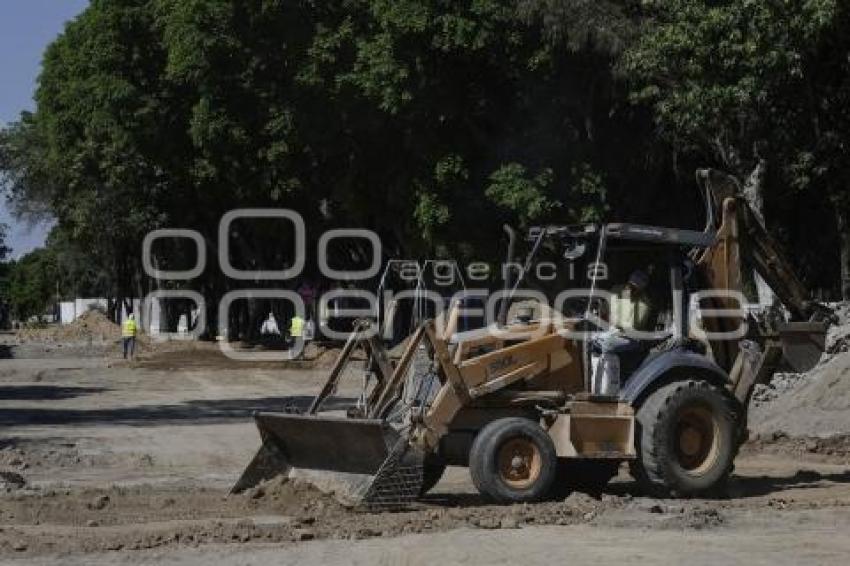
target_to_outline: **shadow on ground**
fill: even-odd
[[[11,385],[9,386],[0,386],[0,400],[57,400],[70,399],[103,392],[108,390],[104,388],[72,387],[46,385],[40,385],[36,386],[32,385]],[[3,413],[7,410],[3,408]]]
[[[850,483],[850,469],[834,473],[825,473],[809,470],[801,470],[790,476],[734,476],[730,479],[724,489],[708,499],[720,500],[756,497],[780,493],[785,490],[800,489],[823,488],[825,483]],[[636,481],[610,483],[603,492],[620,496],[628,495],[635,496],[648,496]]]
[[[814,488],[823,487],[823,482],[842,483],[850,483],[850,470],[834,473],[825,473],[809,470],[799,470],[793,476],[779,477],[760,476],[756,477],[736,477],[731,480],[727,490],[730,497],[738,498],[743,497],[754,497],[772,494],[789,489]]]
[[[69,424],[98,425],[123,425],[152,426],[182,424],[190,425],[223,423],[250,419],[255,411],[280,411],[306,408],[312,400],[313,396],[286,396],[240,399],[193,400],[182,403],[166,405],[147,405],[101,409],[23,408],[5,408],[0,411],[0,426],[64,425]],[[323,406],[323,410],[338,410],[352,405],[355,399],[338,397],[330,399]],[[83,388],[63,388],[76,391]]]

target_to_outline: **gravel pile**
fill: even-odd
[[[778,373],[769,384],[758,386],[754,392],[749,414],[749,427],[755,434],[764,435],[782,433],[794,437],[818,437],[823,438],[837,435],[850,434],[850,303],[832,304],[839,322],[830,328],[825,353],[816,367],[804,374]]]
[[[770,403],[790,392],[801,385],[805,382],[809,374],[791,373],[776,373],[770,383],[766,384],[759,384],[755,386],[751,401],[751,407],[759,407]]]

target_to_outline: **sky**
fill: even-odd
[[[33,96],[44,50],[48,45],[64,28],[64,24],[84,10],[89,0],[3,0],[0,4],[0,126],[17,120],[21,111],[34,109]],[[6,244],[13,249],[12,256],[17,258],[43,244],[49,226],[31,226],[15,221],[8,212],[4,197],[0,201],[0,222],[9,225]]]

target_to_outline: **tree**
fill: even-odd
[[[622,71],[632,80],[634,102],[651,105],[659,132],[684,163],[698,160],[719,166],[748,181],[749,198],[758,210],[763,199],[770,227],[794,247],[794,254],[812,282],[823,276],[823,251],[839,234],[842,242],[841,263],[843,296],[850,297],[850,235],[847,228],[847,188],[850,159],[843,147],[850,131],[846,106],[850,92],[850,63],[845,56],[850,45],[846,30],[850,20],[847,3],[830,0],[729,0],[714,2],[678,0],[656,4],[638,41],[625,56]],[[825,235],[823,215],[831,216],[832,224]],[[799,211],[807,209],[812,212],[803,219]]]
[[[295,3],[276,0],[258,3],[227,0],[96,0],[48,49],[36,97],[38,109],[2,134],[0,168],[7,172],[17,210],[45,210],[55,216],[64,233],[108,276],[111,296],[139,296],[154,285],[140,274],[139,254],[144,233],[163,226],[193,228],[205,236],[212,260],[217,259],[217,223],[224,213],[238,207],[286,207],[300,211],[310,227],[311,248],[324,228],[368,227],[379,232],[390,256],[500,257],[497,233],[502,222],[575,221],[604,211],[608,193],[627,195],[636,170],[643,179],[657,167],[641,154],[650,146],[648,120],[626,107],[613,79],[614,33],[582,33],[582,26],[598,26],[604,15],[587,3],[568,31],[555,33],[543,10],[492,0],[465,3],[431,0]],[[232,240],[233,261],[245,267],[278,266],[292,261],[277,224],[240,226]],[[215,269],[193,282],[211,302],[239,283],[225,280]],[[184,254],[154,253],[162,267],[192,259]],[[527,171],[531,184],[520,183],[519,171]],[[311,256],[307,272],[317,270]],[[536,193],[509,195],[505,190]]]
[[[38,249],[24,256],[12,264],[9,279],[9,301],[13,312],[18,320],[25,321],[31,317],[43,314],[55,297],[56,289],[56,257],[47,249]]]
[[[89,256],[68,238],[67,233],[57,226],[52,229],[43,248],[39,248],[16,261],[0,262],[0,325],[2,325],[4,307],[21,320],[26,320],[31,316],[43,314],[55,300],[103,296],[107,294],[110,278],[97,271],[97,265],[89,260]],[[2,230],[0,230],[0,251],[2,251]]]
[[[9,289],[9,274],[11,267],[10,263],[5,260],[11,250],[5,244],[5,240],[8,229],[7,225],[0,223],[0,329],[4,329],[8,328],[10,322]]]
[[[8,231],[8,227],[6,224],[0,223],[0,262],[3,262],[11,251],[11,249],[6,246],[6,236]]]
[[[768,148],[794,166],[797,193],[839,196],[832,173],[827,183],[821,166],[840,171],[842,137],[816,147],[780,135],[815,114],[837,132],[840,122],[831,97],[843,91],[825,79],[830,68],[813,65],[818,52],[829,62],[827,41],[844,41],[829,30],[839,25],[826,2],[795,0],[784,13],[779,1],[646,3],[635,0],[474,0],[330,0],[323,2],[204,0],[95,0],[47,50],[33,112],[0,134],[0,166],[17,212],[54,216],[71,259],[79,252],[92,263],[86,275],[69,277],[116,298],[138,297],[161,285],[197,288],[207,299],[214,328],[218,297],[239,286],[295,287],[298,283],[229,281],[217,268],[218,222],[228,210],[250,207],[291,208],[302,214],[308,226],[308,250],[329,227],[361,227],[379,233],[387,256],[492,260],[501,257],[500,225],[613,219],[695,226],[699,207],[691,193],[669,189],[686,185],[679,172],[706,159],[748,173],[757,161],[752,146]],[[165,227],[197,229],[208,245],[207,271],[194,281],[163,283],[142,276],[141,240],[151,230]],[[280,222],[240,222],[230,233],[231,263],[244,269],[279,268],[295,260]],[[800,52],[805,73],[817,71],[816,110],[800,112],[802,79],[778,72]],[[194,262],[192,247],[156,246],[152,261],[162,269],[180,269]],[[335,262],[353,267],[367,256],[368,245],[355,242],[340,246]],[[783,214],[778,193],[767,202],[772,218]],[[316,258],[308,253],[306,275],[318,281]],[[790,24],[777,21],[791,8],[802,11]],[[80,273],[81,262],[72,260],[59,274]],[[713,60],[714,47],[725,34],[719,63]],[[234,320],[251,320],[252,313],[234,312]],[[771,152],[767,179],[778,169]],[[772,112],[782,117],[778,126],[765,118]],[[788,44],[773,57],[771,43]],[[806,240],[789,229],[785,240]]]

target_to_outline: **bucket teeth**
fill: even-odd
[[[424,457],[420,450],[410,445],[405,437],[400,437],[392,449],[389,455],[377,472],[371,484],[363,498],[362,506],[371,510],[394,510],[406,507],[420,496],[423,483],[423,469]]]

